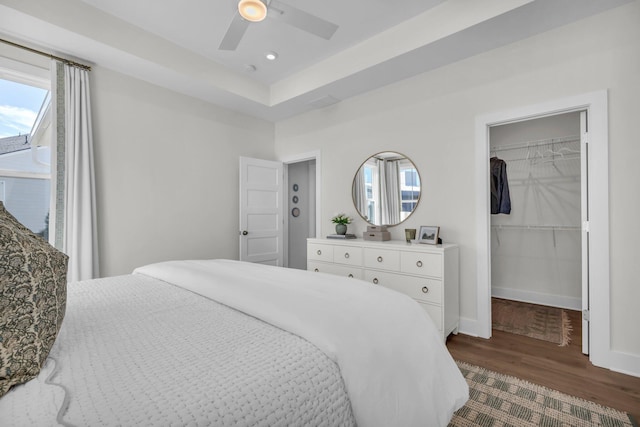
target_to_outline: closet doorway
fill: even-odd
[[[612,366],[614,358],[610,343],[610,323],[609,203],[608,142],[608,107],[606,91],[598,91],[483,115],[476,117],[476,228],[477,232],[476,247],[477,260],[476,319],[461,319],[461,331],[485,338],[491,338],[492,246],[492,230],[490,184],[490,128],[568,113],[585,112],[583,124],[588,133],[579,136],[587,145],[581,145],[581,183],[587,184],[585,197],[580,197],[581,212],[588,212],[588,220],[581,223],[581,278],[588,279],[589,285],[581,296],[581,303],[586,304],[583,326],[588,321],[588,330],[584,332],[591,364],[607,368]],[[563,233],[576,232],[572,230],[562,230]],[[561,231],[556,229],[556,238]]]
[[[588,219],[588,207],[585,202],[587,193],[587,175],[583,168],[586,163],[586,142],[582,137],[587,134],[587,111],[575,111],[566,113],[493,126],[489,130],[491,180],[491,293],[494,298],[530,303],[524,305],[492,300],[493,313],[515,312],[510,322],[525,318],[533,304],[577,311],[588,309],[588,300],[583,303],[582,298],[588,298],[588,270],[582,267],[588,265],[587,233],[583,233],[583,225]],[[564,314],[550,322],[546,319],[524,327],[541,336],[552,332],[548,329],[556,327],[568,334],[568,315]],[[583,353],[588,354],[588,323],[585,319],[581,328],[577,324],[574,329],[583,331]],[[547,310],[539,307],[537,316]],[[562,313],[559,309],[550,313]]]
[[[284,267],[306,270],[307,266],[307,238],[312,238],[318,236],[320,232],[320,209],[321,179],[320,173],[321,169],[321,159],[319,150],[292,156],[283,160],[284,168],[285,199],[284,206]]]
[[[287,200],[285,207],[287,217],[285,231],[287,242],[286,267],[307,270],[307,238],[316,237],[316,160],[312,159],[288,164],[286,166],[286,175],[288,183],[286,194]]]

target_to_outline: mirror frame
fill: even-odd
[[[384,153],[394,153],[407,159],[415,168],[420,184],[420,193],[416,202],[415,208],[409,213],[405,219],[395,224],[380,224],[389,227],[393,227],[402,224],[414,214],[418,207],[421,200],[423,191],[422,186],[422,178],[418,169],[414,161],[409,157],[404,154],[397,151],[387,150],[378,152],[366,158],[360,165],[356,171],[352,180],[352,202],[355,209],[359,216],[369,225],[381,225],[379,224],[374,224],[367,219],[359,210],[354,195],[354,188],[357,175],[365,164],[372,158]]]

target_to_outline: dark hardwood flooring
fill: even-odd
[[[500,331],[494,330],[490,339],[476,338],[461,334],[448,337],[447,346],[454,359],[477,365],[494,371],[513,376],[569,394],[599,403],[631,414],[635,419],[636,423],[640,422],[640,378],[626,375],[593,366],[587,357],[581,353],[582,338],[581,333],[581,313],[577,311],[568,311],[573,329],[571,336],[571,342],[568,346],[562,347],[552,343]]]

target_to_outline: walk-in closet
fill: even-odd
[[[492,175],[491,256],[491,291],[493,297],[576,310],[581,310],[583,264],[581,231],[582,215],[581,140],[581,112],[572,112],[490,127],[490,168]]]

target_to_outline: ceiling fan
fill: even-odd
[[[322,38],[329,40],[338,28],[337,25],[294,7],[277,0],[240,0],[238,4],[238,10],[235,14],[227,31],[219,47],[220,50],[235,50],[245,33],[251,22],[258,22],[262,20],[266,17],[272,18],[305,31]]]

